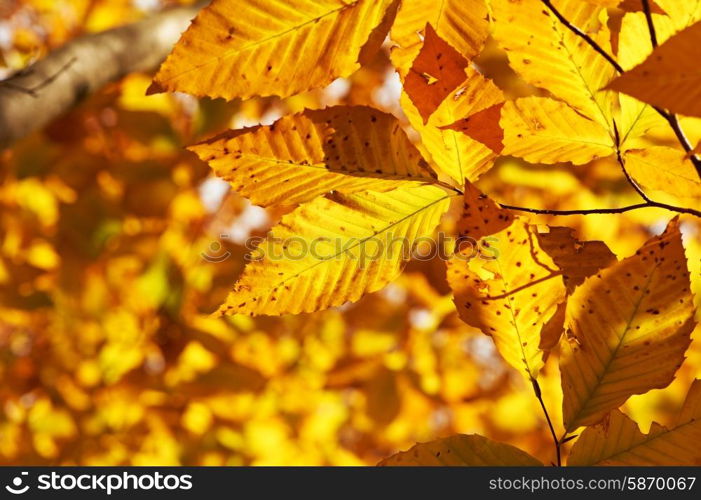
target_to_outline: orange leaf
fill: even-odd
[[[521,450],[512,446],[490,440],[482,436],[474,435],[457,435],[425,443],[419,443],[407,451],[398,453],[381,461],[378,466],[542,466],[539,461]]]
[[[450,125],[440,128],[445,129],[450,129],[462,132],[473,139],[489,147],[494,153],[500,154],[504,147],[503,140],[504,136],[504,132],[499,124],[503,103],[499,103],[460,120]]]
[[[539,242],[544,251],[549,254],[556,264],[563,272],[563,280],[569,293],[573,292],[575,287],[583,283],[585,279],[598,271],[615,263],[616,257],[603,241],[580,241],[574,236],[575,230],[568,227],[549,227],[549,233],[538,233]]]
[[[618,6],[618,8],[627,12],[639,12],[643,11],[642,4],[641,0],[622,0]],[[649,1],[651,13],[656,14],[664,15],[666,14],[664,10],[652,0]]]
[[[406,78],[404,87],[426,124],[431,115],[446,97],[465,80],[465,72],[468,62],[456,49],[440,38],[432,26],[427,23],[424,32],[425,36],[424,43]]]
[[[620,406],[632,395],[667,386],[684,359],[684,354],[690,342],[690,333],[695,327],[693,302],[678,217],[671,221],[663,234],[652,238],[633,255],[588,278],[578,287],[568,300],[565,324],[569,335],[561,343],[560,367],[563,392],[563,419],[565,428],[569,433],[581,426],[596,424],[610,411]]]
[[[545,233],[538,232],[539,243],[543,249],[563,272],[563,281],[566,287],[568,295],[588,277],[616,262],[616,257],[602,241],[580,241],[576,239],[574,229],[566,227],[549,227],[549,232]],[[564,328],[566,301],[559,305],[556,313],[544,327],[541,333],[541,341],[540,348],[546,350],[552,349],[559,341]]]
[[[509,226],[513,222],[514,216],[510,211],[503,209],[495,202],[476,188],[473,184],[466,182],[465,184],[463,208],[462,215],[457,224],[457,228],[458,232],[461,237],[469,237],[476,240],[481,238],[501,231]]]
[[[667,109],[675,113],[692,116],[701,116],[701,73],[698,66],[701,55],[701,21],[674,35],[661,45],[652,51],[645,61],[611,81],[607,88],[627,94],[646,103]]]

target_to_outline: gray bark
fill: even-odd
[[[0,83],[0,151],[34,131],[39,129],[72,108],[82,100],[107,84],[134,72],[149,71],[158,68],[202,5],[170,9],[138,22],[100,33],[83,36],[72,41],[56,50],[26,69]]]

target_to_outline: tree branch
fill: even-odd
[[[561,443],[557,436],[553,425],[542,396],[542,393],[539,384],[535,378],[531,377],[531,381],[535,395],[539,402],[543,412],[549,428],[553,441],[556,451],[556,455],[557,465],[559,468],[562,464],[561,457]]]
[[[580,37],[594,49],[598,53],[608,61],[619,73],[623,73],[624,71],[617,61],[609,54],[594,40],[580,29],[569,22],[554,6],[551,2],[551,0],[541,0],[541,1],[565,27]]]
[[[653,107],[669,124],[686,153],[692,152],[693,147],[684,133],[678,120],[677,116],[673,113],[664,111],[661,108]],[[641,0],[647,24],[653,51],[658,45],[658,41],[651,10],[649,0]],[[696,169],[700,178],[701,176],[701,162],[696,155],[691,154],[690,158]]]
[[[701,211],[688,208],[680,207],[654,201],[645,202],[616,208],[576,209],[570,210],[541,209],[517,206],[499,203],[501,207],[506,209],[544,215],[566,216],[575,215],[604,214],[619,214],[634,210],[645,208],[660,208],[679,213],[692,215],[697,217],[701,217]]]
[[[620,135],[615,120],[613,120],[613,124],[615,137],[616,154],[616,158],[627,181],[634,189],[642,199],[646,202],[650,202],[652,201],[632,177],[626,169],[625,165],[620,148]]]
[[[0,83],[0,150],[47,124],[76,105],[84,98],[108,84],[134,72],[154,70],[163,60],[202,5],[167,10],[142,21],[96,34],[79,37],[51,53],[33,65]]]
[[[649,207],[647,203],[643,203],[615,208],[578,209],[570,210],[540,209],[527,207],[523,207],[499,203],[501,207],[506,209],[544,215],[552,215],[561,216],[578,215],[601,214],[618,214],[637,209]]]
[[[642,0],[642,5],[645,16],[647,23],[651,41],[653,49],[657,47],[658,43],[653,21],[652,16],[649,0]]]
[[[557,9],[550,0],[540,0],[563,25],[582,39],[611,64],[618,73],[623,74],[624,70],[616,60],[609,54],[595,41],[580,29],[569,22]],[[666,120],[672,129],[680,144],[686,153],[692,153],[693,147],[684,133],[676,116],[660,108],[653,106],[651,107]],[[645,13],[650,31],[651,40],[655,48],[657,44],[657,40],[648,0],[642,0],[644,9],[647,4],[647,9]],[[696,155],[690,154],[690,158],[700,178],[701,178],[701,159]]]

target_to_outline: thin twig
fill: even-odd
[[[627,170],[625,166],[625,162],[618,147],[618,135],[616,130],[616,154],[617,160],[627,181],[641,197],[646,203],[646,207],[652,207],[663,208],[681,213],[685,213],[701,217],[701,212],[690,208],[678,207],[652,200],[642,189],[632,177]],[[615,127],[615,121],[614,123],[614,129]]]
[[[646,203],[641,203],[622,207],[612,208],[582,209],[565,210],[549,209],[541,209],[517,206],[499,203],[500,207],[511,210],[526,212],[543,215],[550,215],[561,216],[578,215],[601,214],[618,214],[642,208],[650,206]]]
[[[692,215],[701,218],[701,211],[689,208],[676,206],[665,203],[659,202],[650,199],[641,190],[640,192],[645,200],[644,202],[621,207],[609,208],[579,209],[562,210],[558,209],[543,209],[511,205],[498,202],[499,206],[505,209],[542,215],[564,216],[579,215],[604,214],[618,214],[644,208],[659,208],[678,213]],[[453,186],[447,186],[448,189],[456,193],[454,196],[464,195],[463,191]]]
[[[11,82],[6,82],[0,81],[0,85],[6,86],[6,87],[29,95],[36,98],[41,90],[55,81],[59,76],[70,68],[78,59],[74,57],[70,59],[54,73],[38,84],[31,88],[27,88],[16,85]]]
[[[561,466],[561,456],[560,441],[558,438],[546,407],[543,399],[541,390],[537,381],[535,378],[531,377],[531,380],[536,398],[537,398],[540,404],[547,422],[550,432],[551,433],[556,451],[557,463],[557,467]]]
[[[618,73],[623,74],[624,70],[613,57],[609,54],[595,41],[580,29],[569,22],[554,6],[550,0],[540,0],[564,26],[581,38],[614,67]],[[686,153],[691,153],[693,148],[683,131],[676,116],[656,106],[651,107],[666,120],[672,129],[679,142]],[[697,155],[691,154],[690,159],[696,170],[700,178],[701,176],[701,160]],[[654,31],[651,14],[648,20],[649,29],[651,26],[651,41],[654,37],[653,45],[657,43],[656,33]],[[649,3],[643,0],[645,3]]]
[[[627,170],[622,155],[620,148],[620,136],[616,122],[613,119],[613,124],[615,137],[616,157],[618,162],[625,177],[627,181],[644,201],[648,202],[652,201],[632,177]]]
[[[580,29],[569,22],[553,5],[550,0],[540,0],[555,16],[564,26],[587,42],[592,48],[609,62],[619,73],[624,73],[623,69],[613,57],[609,54],[594,40]]]
[[[645,208],[660,208],[679,213],[692,215],[697,217],[701,217],[701,211],[688,208],[678,207],[667,204],[654,201],[650,201],[616,208],[578,209],[569,210],[541,209],[503,204],[499,203],[501,207],[506,209],[544,215],[566,216],[575,215],[606,214],[619,214],[634,210]]]
[[[694,149],[681,128],[680,124],[677,117],[674,113],[668,112],[657,107],[653,107],[659,114],[665,118],[673,130],[678,140],[682,146],[685,152],[689,153]],[[658,41],[649,0],[641,0],[648,28],[650,39],[653,49],[658,48]],[[691,160],[695,167],[701,178],[701,163],[696,155],[690,155]]]
[[[693,150],[693,147],[684,133],[678,120],[675,114],[669,113],[659,107],[653,106],[653,109],[661,115],[669,124],[685,152],[690,154]],[[694,154],[690,155],[690,159],[694,165],[700,178],[701,176],[701,160]]]
[[[651,41],[653,49],[657,47],[658,43],[653,21],[652,16],[649,0],[642,0],[642,5],[645,16],[647,23]]]

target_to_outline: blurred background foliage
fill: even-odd
[[[250,205],[209,173],[209,168],[183,147],[228,128],[270,123],[282,115],[334,104],[368,104],[401,116],[399,79],[390,69],[387,49],[363,70],[322,90],[283,100],[269,98],[230,103],[173,95],[144,96],[151,77],[137,73],[103,90],[54,124],[0,154],[0,464],[162,465],[369,464],[417,442],[458,433],[477,433],[521,447],[545,462],[551,461],[551,442],[537,402],[523,378],[501,361],[490,338],[462,323],[457,317],[440,262],[413,262],[399,281],[355,304],[314,314],[275,318],[210,318],[243,268],[246,237],[263,235],[280,215]],[[74,37],[130,22],[178,2],[153,0],[1,0],[0,5],[0,78],[11,74]],[[584,166],[537,166],[502,157],[478,184],[495,199],[524,206],[555,208],[586,208],[623,205],[637,200],[615,164],[600,160]],[[653,208],[619,215],[533,219],[538,222],[575,227],[580,239],[603,239],[620,258],[633,253],[650,234],[660,232],[671,214]],[[671,387],[631,398],[623,409],[646,429],[652,420],[667,422],[701,365],[698,327],[686,362]],[[509,70],[504,55],[491,43],[476,64],[512,97],[537,93]],[[701,225],[690,217],[682,224],[697,300],[701,291]],[[557,421],[561,400],[557,365],[550,359],[541,381],[546,401]],[[696,119],[685,125],[696,144],[701,133]],[[656,142],[674,144],[672,135],[660,130]],[[448,216],[445,231],[454,223]]]

